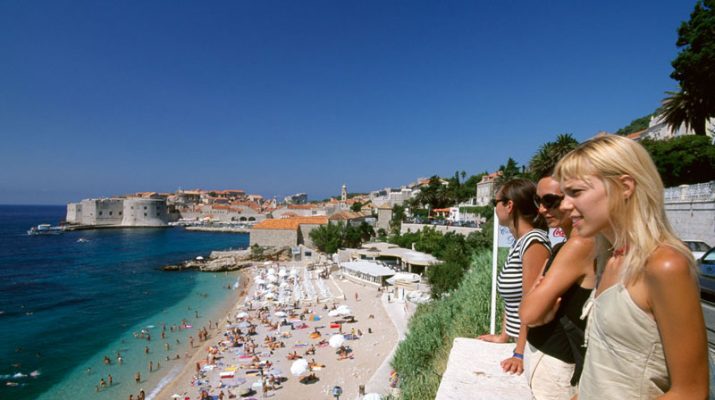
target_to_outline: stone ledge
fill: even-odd
[[[510,356],[514,348],[514,344],[500,344],[465,338],[455,338],[448,361],[447,367],[443,376],[435,400],[444,400],[470,399],[477,400],[531,400],[531,394],[524,375],[512,375],[504,373],[500,366],[500,361]]]

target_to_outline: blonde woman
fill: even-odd
[[[515,240],[509,251],[506,262],[497,279],[497,289],[504,301],[505,308],[502,332],[498,335],[481,335],[479,339],[492,342],[505,343],[515,339],[516,345],[512,356],[500,362],[502,369],[508,373],[521,374],[524,369],[524,352],[526,344],[527,328],[521,324],[519,317],[519,308],[522,298],[523,289],[532,287],[550,253],[549,242],[545,224],[533,202],[536,191],[534,183],[525,179],[513,179],[504,184],[497,193],[494,203],[499,224],[509,228]]]
[[[561,207],[570,211],[574,229],[583,237],[596,237],[607,242],[608,250],[601,266],[594,300],[585,306],[590,314],[586,335],[587,349],[583,372],[579,386],[579,399],[705,399],[708,395],[708,367],[707,342],[694,261],[690,252],[673,233],[664,211],[664,187],[653,162],[643,147],[630,139],[607,134],[586,142],[563,158],[556,167],[555,177],[560,180],[565,197]]]
[[[522,299],[520,314],[522,323],[529,326],[525,361],[526,375],[535,400],[570,400],[576,393],[576,386],[582,369],[585,350],[583,346],[584,331],[586,322],[581,317],[583,306],[590,296],[595,284],[595,242],[593,238],[584,238],[572,234],[571,214],[560,207],[564,198],[559,182],[549,175],[538,180],[535,204],[550,228],[560,228],[566,236],[566,241],[555,246],[543,272],[544,279]]]

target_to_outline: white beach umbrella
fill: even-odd
[[[259,285],[262,285],[266,283],[267,282],[263,279],[259,277],[260,278],[256,278],[255,283]]]
[[[335,334],[330,337],[329,341],[329,345],[334,348],[337,348],[343,345],[345,341],[345,337],[341,334]]]
[[[288,288],[290,286],[287,282],[283,281],[285,282],[281,282],[279,286],[281,288]]]
[[[273,283],[278,281],[278,278],[274,275],[268,275],[266,278],[267,281]]]
[[[377,393],[372,392],[374,393],[369,393],[363,396],[362,399],[363,400],[380,400],[383,398]]]
[[[172,395],[171,398],[178,399],[182,397],[181,395],[175,393],[175,394]]]
[[[308,369],[308,364],[307,360],[303,359],[299,359],[299,360],[294,361],[290,368],[291,373],[295,376],[299,376],[305,373]]]
[[[246,312],[241,312],[237,314],[236,313],[236,318],[241,319],[243,319],[249,317],[249,314]]]
[[[270,292],[266,293],[264,297],[267,299],[271,299],[276,297],[276,296],[273,292]]]
[[[282,318],[287,316],[287,313],[282,311],[278,311],[277,313],[276,311],[274,315],[277,317],[281,317]]]
[[[329,311],[328,315],[331,317],[335,317],[339,315],[337,308],[336,310],[333,310]]]
[[[252,384],[252,388],[257,389],[258,389],[262,388],[263,384],[262,381],[257,381]]]
[[[337,315],[348,315],[352,314],[352,310],[350,308],[347,307],[343,308],[338,308],[337,310],[333,310],[337,312]]]
[[[267,270],[268,274],[272,275],[276,273],[276,272],[274,268],[270,268]]]
[[[197,255],[196,260],[200,261],[204,260],[204,257],[200,256],[198,256]]]
[[[267,261],[263,263],[265,264],[263,265],[267,266],[272,264],[272,263],[271,261]]]

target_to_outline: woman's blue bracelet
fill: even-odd
[[[521,360],[525,359],[524,358],[524,355],[521,353],[513,352],[513,358],[517,358]]]

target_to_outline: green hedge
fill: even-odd
[[[447,363],[453,340],[457,337],[475,337],[488,331],[489,327],[489,314],[491,283],[491,252],[484,250],[472,257],[472,266],[467,272],[459,287],[440,299],[419,306],[415,314],[411,319],[407,336],[399,345],[392,363],[393,368],[397,371],[400,380],[401,398],[409,400],[434,399]],[[499,260],[505,259],[506,251],[500,251]],[[499,304],[497,315],[502,315],[501,304]]]

